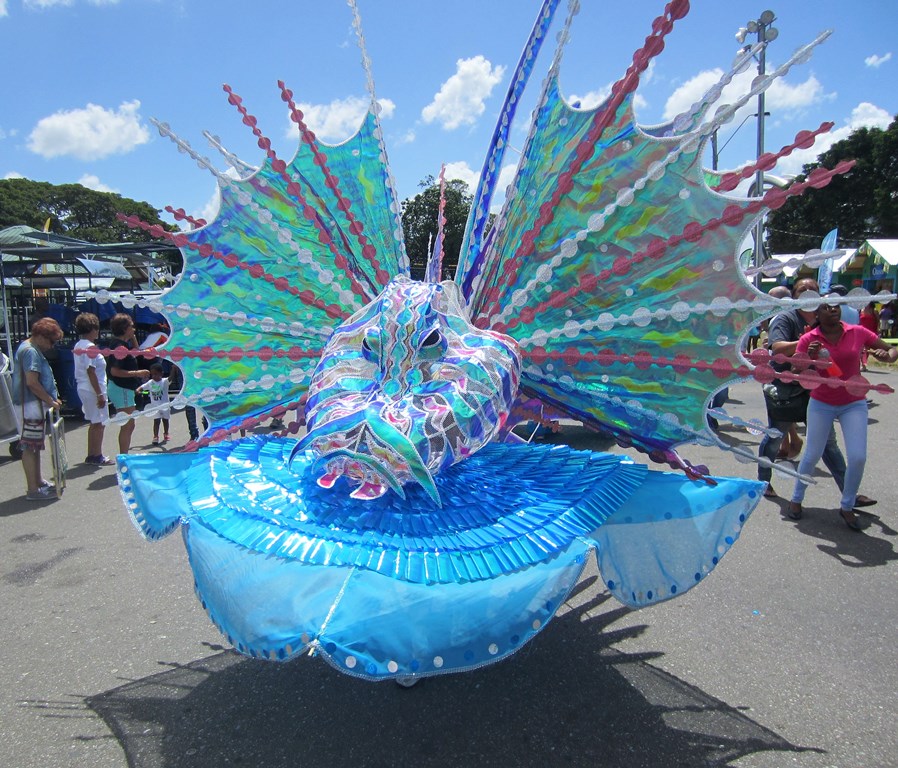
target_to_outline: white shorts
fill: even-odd
[[[101,408],[97,405],[97,395],[92,389],[86,390],[79,388],[77,391],[82,404],[82,409],[85,419],[93,424],[106,423],[109,419],[108,398],[105,405]]]

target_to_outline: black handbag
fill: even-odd
[[[810,397],[810,392],[799,384],[776,381],[763,386],[763,390],[768,416],[771,421],[788,422],[805,422],[807,418],[807,409]]]

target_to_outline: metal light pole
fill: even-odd
[[[757,20],[748,21],[745,27],[740,29],[736,34],[736,38],[739,43],[744,43],[747,34],[757,34],[758,43],[765,43],[774,40],[778,35],[778,30],[771,25],[776,18],[774,12],[766,9]],[[763,90],[758,96],[757,129],[757,156],[758,160],[764,153],[765,117],[765,94]],[[754,266],[759,267],[763,261],[763,245],[764,225],[763,216],[757,223],[754,235],[755,244],[754,255]],[[757,59],[758,63],[758,77],[763,77],[766,72],[766,45],[760,49]],[[755,191],[760,196],[764,195],[764,171],[758,167],[755,180]]]

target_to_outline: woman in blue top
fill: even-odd
[[[57,322],[50,318],[42,318],[32,325],[31,336],[23,342],[16,351],[13,381],[13,397],[20,405],[23,425],[20,440],[22,463],[27,485],[26,499],[39,501],[56,499],[55,488],[42,479],[40,453],[45,448],[44,433],[45,415],[50,408],[58,408],[62,405],[51,369],[45,355],[64,335]],[[38,426],[40,431],[39,438],[32,434]],[[29,425],[33,430],[26,430]]]

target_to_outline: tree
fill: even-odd
[[[146,202],[139,202],[114,193],[100,192],[75,184],[56,185],[19,178],[0,180],[0,228],[24,224],[42,231],[48,218],[52,232],[98,244],[103,243],[130,242],[144,238],[116,219],[116,213],[134,215],[152,224],[159,224],[169,231],[177,229],[159,219],[159,211]]]
[[[814,168],[832,169],[843,159],[855,159],[856,165],[849,173],[835,178],[823,189],[812,189],[797,197],[790,198],[781,209],[771,212],[768,218],[768,242],[773,253],[798,253],[819,247],[824,235],[836,226],[839,230],[840,245],[857,246],[866,238],[898,238],[898,118],[885,130],[874,128],[860,128],[819,156],[815,163],[804,166],[800,179],[804,179]]]
[[[402,202],[401,217],[407,251],[411,264],[412,278],[423,279],[432,241],[436,238],[438,227],[437,221],[440,197],[439,182],[432,176],[428,176],[418,184],[423,191],[417,195]],[[473,197],[464,181],[456,179],[445,183],[445,204],[444,213],[446,220],[444,228],[443,276],[453,275],[457,265],[467,219]]]

